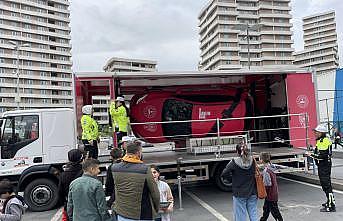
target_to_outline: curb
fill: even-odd
[[[281,176],[287,178],[295,180],[301,181],[312,184],[319,185],[320,185],[319,178],[317,175],[314,175],[310,173],[302,172],[294,172],[296,173],[281,174]],[[333,189],[343,191],[343,180],[341,179],[332,178],[331,180]]]

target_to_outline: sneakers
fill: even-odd
[[[329,202],[326,202],[322,204],[321,203],[322,207],[327,207],[328,203]]]
[[[330,207],[325,206],[319,210],[321,211],[319,212],[336,212],[335,206]]]

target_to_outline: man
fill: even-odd
[[[114,180],[115,190],[115,201],[113,207],[114,211],[118,216],[118,221],[148,220],[154,220],[157,214],[159,208],[160,196],[157,185],[152,176],[150,168],[141,161],[142,149],[140,142],[136,141],[128,142],[126,146],[127,154],[122,158],[122,162],[112,166],[112,172]]]
[[[325,134],[329,131],[325,125],[319,125],[313,130],[316,140],[316,146],[313,153],[307,153],[307,155],[313,157],[318,167],[318,174],[320,182],[322,188],[325,193],[327,199],[326,203],[322,204],[323,208],[320,209],[321,212],[335,212],[336,210],[335,205],[335,201],[332,189],[331,180],[331,169],[332,163],[331,159],[332,151],[332,144],[330,140]]]
[[[85,147],[84,148],[85,151],[88,152],[88,157],[91,158],[97,159],[98,157],[98,149],[97,142],[99,138],[98,124],[97,123],[92,117],[93,110],[92,105],[86,105],[82,107],[83,116],[81,117],[82,137],[82,141]]]
[[[80,177],[74,180],[70,185],[68,197],[67,208],[68,218],[74,221],[105,221],[111,218],[108,212],[106,204],[105,193],[103,189],[102,183],[96,178],[100,171],[99,166],[100,162],[95,159],[86,159],[83,164],[83,170],[84,174]]]
[[[125,105],[125,101],[124,97],[118,96],[115,101],[116,102],[111,102],[110,107],[110,115],[112,119],[112,125],[115,129],[114,132],[116,132],[118,145],[121,141],[123,136],[127,136],[128,129],[129,117],[128,109]]]

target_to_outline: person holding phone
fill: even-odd
[[[160,210],[158,216],[155,220],[156,221],[171,221],[171,213],[173,210],[173,200],[174,202],[173,196],[171,190],[169,186],[166,182],[160,180],[160,171],[158,167],[154,165],[151,165],[151,170],[153,177],[157,184],[160,192]]]

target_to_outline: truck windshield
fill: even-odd
[[[3,119],[3,133],[1,137],[1,159],[9,159],[14,157],[18,150],[26,146],[37,139],[38,139],[39,135],[39,129],[38,127],[39,123],[38,116],[34,115],[27,115],[23,116],[17,116]]]

